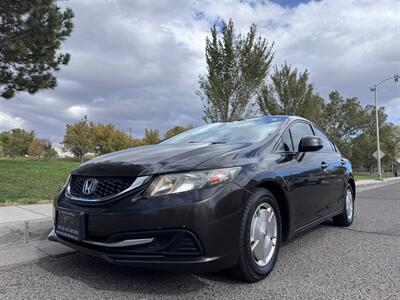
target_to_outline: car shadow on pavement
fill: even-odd
[[[109,263],[98,258],[92,257],[82,253],[75,252],[64,256],[42,261],[37,265],[41,268],[55,276],[62,277],[65,282],[72,281],[78,281],[85,285],[97,290],[127,292],[135,292],[140,294],[153,295],[183,295],[187,293],[197,292],[202,289],[207,287],[207,283],[203,282],[198,276],[192,274],[171,272],[150,270],[138,268],[118,266]]]
[[[207,273],[195,274],[154,270],[120,266],[114,265],[95,257],[92,257],[83,253],[75,252],[64,256],[44,260],[38,263],[38,266],[51,274],[60,278],[66,285],[70,281],[77,281],[94,289],[106,291],[133,292],[137,294],[150,295],[178,295],[182,296],[186,294],[197,292],[206,291],[208,287],[216,282],[236,286],[249,284],[235,278],[227,271],[223,271],[215,273]],[[317,226],[300,234],[284,244],[283,247],[316,230],[322,226]]]

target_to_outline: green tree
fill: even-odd
[[[4,156],[4,149],[1,139],[0,142],[0,157]]]
[[[393,131],[392,138],[392,142],[396,150],[395,149],[396,157],[400,159],[400,125],[396,125],[398,126],[394,126]]]
[[[53,148],[50,140],[46,139],[39,139],[35,138],[30,144],[28,147],[28,151],[27,151],[29,155],[38,157],[39,159],[42,157],[48,158],[57,156],[57,153]]]
[[[7,132],[2,132],[0,135],[0,139],[2,143],[3,147],[3,151],[6,156],[14,157],[19,156],[23,156],[27,154],[29,145],[33,141],[35,137],[35,133],[32,131],[29,132],[22,129],[13,129]]]
[[[121,150],[142,144],[139,140],[132,137],[126,133],[118,129],[112,124],[103,124],[88,121],[87,117],[86,115],[83,119],[76,123],[67,125],[63,142],[65,151],[69,151],[82,161],[84,161],[86,154],[93,152],[98,155],[102,155],[108,153]],[[152,135],[152,131],[148,134]]]
[[[371,122],[367,112],[356,97],[344,99],[336,89],[329,94],[329,100],[325,107],[323,114],[323,121],[321,125],[339,147],[344,155],[350,158],[354,139],[363,134],[368,128],[368,123]]]
[[[145,129],[145,135],[143,139],[141,140],[141,144],[143,145],[156,144],[160,142],[160,138],[159,131],[157,130],[149,129]]]
[[[396,158],[398,158],[399,152],[398,138],[397,133],[399,126],[390,123],[386,123],[380,130],[380,138],[382,151],[386,154],[385,155],[382,160],[382,162],[387,172],[390,170],[392,165]]]
[[[321,116],[324,106],[324,100],[318,94],[311,83],[309,83],[309,74],[307,70],[302,73],[295,68],[293,69],[286,62],[279,70],[277,66],[274,67],[274,72],[271,76],[271,82],[264,85],[259,94],[257,100],[261,112],[267,115],[295,115],[303,117],[317,123],[321,123]]]
[[[376,159],[372,155],[377,149],[375,114],[375,106],[371,105],[367,105],[364,109],[365,117],[365,126],[361,133],[351,138],[349,156],[355,168],[358,169],[371,170],[376,169],[377,163]],[[381,150],[385,153],[385,157],[382,160],[382,165],[385,170],[389,171],[394,160],[397,156],[396,136],[397,130],[396,132],[397,127],[387,121],[387,115],[385,112],[384,107],[380,107],[378,111],[379,119],[380,144]]]
[[[124,132],[116,128],[113,124],[109,124],[91,123],[91,127],[95,152],[100,155],[132,147],[138,144],[138,140],[134,139]]]
[[[53,148],[51,142],[47,140],[47,141],[44,146],[44,155],[42,155],[46,158],[53,158],[58,156],[58,155],[57,151]]]
[[[73,14],[72,10],[68,8],[62,13],[56,4],[57,0],[34,0],[30,1],[22,0],[2,0],[0,3],[0,96],[6,99],[14,98],[15,92],[26,91],[32,94],[40,90],[54,88],[57,83],[54,72],[59,70],[61,64],[67,65],[71,56],[67,53],[62,53],[58,52],[62,41],[63,41],[71,34],[73,26],[72,20]]]
[[[164,136],[164,139],[167,139],[193,128],[193,125],[189,125],[187,126],[176,126],[168,130],[167,131]]]
[[[258,92],[264,81],[268,73],[273,57],[272,46],[266,40],[256,36],[256,25],[253,24],[246,36],[236,35],[233,22],[231,19],[227,25],[224,21],[220,35],[215,24],[211,29],[211,37],[206,37],[206,52],[207,74],[199,76],[199,90],[196,92],[202,100],[204,108],[204,115],[203,119],[207,122],[213,122],[238,120],[251,116],[254,112],[255,104],[253,99]]]
[[[36,156],[40,159],[43,154],[44,154],[44,146],[41,140],[40,140],[36,138],[29,144],[28,149],[28,155],[32,156]]]
[[[67,124],[65,133],[62,144],[63,144],[64,151],[68,151],[72,153],[72,154],[83,162],[84,156],[86,153],[94,151],[94,144],[93,133],[91,127],[91,125],[88,120],[86,115],[81,120],[73,124]]]

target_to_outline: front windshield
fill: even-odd
[[[173,137],[162,142],[162,144],[202,143],[225,143],[229,144],[238,143],[251,143],[260,141],[266,138],[274,132],[287,118],[285,117],[260,117],[262,118],[257,118],[240,121],[221,123],[215,123],[202,126],[189,130]]]

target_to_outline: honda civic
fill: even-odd
[[[229,269],[241,279],[252,282],[265,278],[273,270],[281,244],[298,233],[329,219],[339,226],[350,226],[354,215],[355,184],[350,163],[321,128],[306,119],[290,116],[268,116],[240,121],[215,123],[194,128],[154,145],[141,146],[100,156],[81,165],[71,173],[65,185],[54,199],[54,230],[49,234],[49,239],[116,264],[199,273]]]

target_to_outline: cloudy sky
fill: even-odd
[[[70,38],[63,44],[62,49],[72,54],[71,62],[58,73],[58,86],[55,90],[43,92],[33,95],[19,94],[16,99],[9,101],[0,100],[0,131],[16,127],[35,130],[39,136],[49,138],[57,145],[62,139],[66,123],[77,121],[86,113],[91,121],[111,122],[121,129],[132,128],[134,136],[142,136],[144,128],[157,128],[162,132],[178,124],[202,124],[202,103],[196,94],[198,75],[205,72],[204,47],[209,28],[215,22],[232,18],[239,32],[245,33],[253,22],[257,24],[259,34],[275,44],[275,64],[279,65],[286,61],[300,70],[309,69],[312,82],[322,96],[326,97],[331,90],[337,89],[346,97],[357,96],[363,104],[372,103],[373,98],[368,86],[400,71],[400,1],[352,1],[348,0],[314,1],[285,0],[267,1],[136,1],[70,1],[59,2],[64,7],[71,7],[75,14],[74,22],[75,28]],[[379,88],[379,103],[385,107],[391,121],[400,125],[400,83],[387,82]]]

